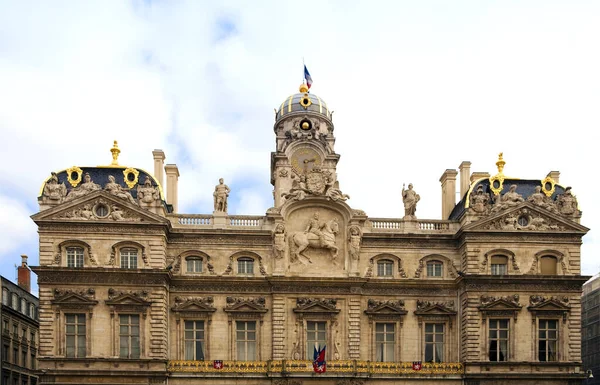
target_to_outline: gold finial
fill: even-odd
[[[309,89],[308,90],[308,86],[304,83],[302,83],[299,88],[299,92],[302,93],[307,93]]]
[[[118,166],[118,157],[121,151],[118,147],[117,140],[114,140],[114,142],[113,146],[110,150],[112,154],[112,158],[113,158],[111,165],[114,166]]]
[[[503,154],[501,151],[498,156],[498,160],[496,163],[498,169],[498,173],[501,174],[503,173],[503,169],[506,162],[503,159]]]

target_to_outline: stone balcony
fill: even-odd
[[[327,361],[327,371],[321,376],[333,375],[337,377],[415,377],[420,378],[443,377],[447,379],[454,377],[459,379],[464,373],[463,363],[423,363],[421,370],[413,370],[413,362],[379,362],[348,360],[340,360],[338,361]],[[270,377],[287,376],[305,376],[314,374],[312,361],[306,360],[273,360],[269,361],[222,361],[223,365],[222,369],[215,369],[212,361],[169,361],[167,369],[172,375],[177,374],[193,373],[228,376],[234,374],[238,375],[249,374],[266,375]]]

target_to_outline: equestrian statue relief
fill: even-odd
[[[326,222],[320,222],[319,217],[319,213],[315,212],[312,218],[303,232],[298,232],[294,233],[289,237],[290,255],[290,262],[305,262],[299,257],[301,256],[312,264],[311,258],[303,252],[309,247],[320,249],[325,249],[329,250],[331,259],[336,266],[337,264],[338,248],[335,244],[336,239],[336,235],[339,231],[339,224],[335,218]]]

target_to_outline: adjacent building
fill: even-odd
[[[600,384],[600,273],[583,285],[582,308],[582,352],[583,366],[586,371],[590,370],[593,374],[593,378],[589,379],[586,385]]]
[[[36,372],[37,366],[39,326],[38,315],[38,298],[31,293],[31,271],[27,264],[27,256],[23,255],[21,265],[17,269],[18,285],[1,276],[2,301],[0,316],[2,323],[2,349],[0,354],[2,365],[2,371],[1,375],[2,385],[36,385],[38,378]]]
[[[328,104],[302,84],[298,93],[285,98],[276,111],[270,179],[273,186],[273,205],[262,216],[232,215],[228,212],[228,197],[237,194],[221,179],[215,187],[213,213],[181,213],[178,209],[178,166],[165,163],[164,151],[153,151],[154,173],[119,164],[117,142],[111,150],[113,162],[101,167],[75,166],[54,172],[43,183],[38,199],[40,211],[31,217],[38,226],[40,262],[33,270],[38,274],[40,291],[40,330],[39,363],[42,384],[274,384],[278,385],[505,384],[578,384],[584,378],[581,359],[581,288],[588,277],[580,276],[581,242],[588,229],[580,224],[581,212],[570,187],[560,185],[558,171],[530,178],[505,176],[502,153],[493,172],[472,172],[470,162],[462,162],[456,171],[441,164],[442,219],[421,219],[416,208],[433,203],[421,200],[417,186],[408,185],[389,207],[405,206],[401,217],[375,218],[351,204],[347,192],[341,189],[336,170],[340,156],[335,150],[335,135],[348,135],[341,126],[335,130]],[[372,192],[379,197],[386,184],[380,181]]]

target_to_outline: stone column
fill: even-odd
[[[447,169],[441,177],[440,179],[442,190],[442,219],[447,220],[456,203],[455,194],[456,196],[456,177],[458,173],[455,169]]]
[[[167,178],[167,203],[173,205],[173,212],[176,213],[178,212],[178,177],[180,176],[178,168],[175,164],[167,164],[165,167],[165,171]]]
[[[165,154],[162,150],[158,149],[156,149],[151,153],[153,154],[154,164],[154,176],[160,185],[164,187],[163,168],[164,166]]]

